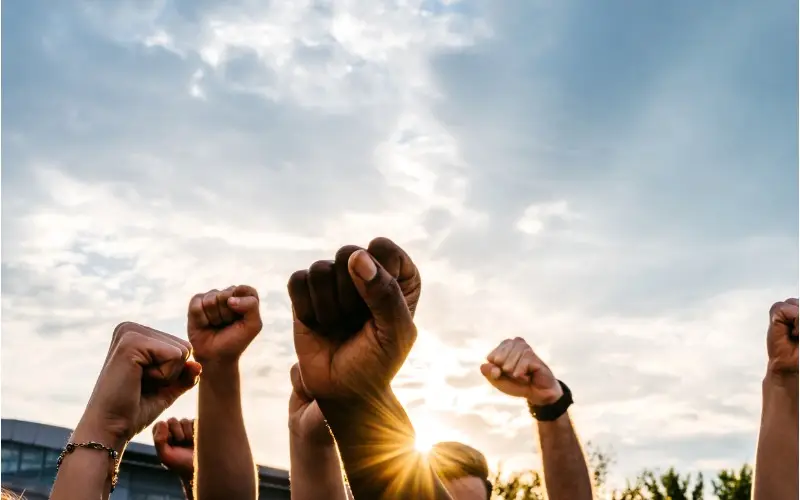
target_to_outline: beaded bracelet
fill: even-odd
[[[68,443],[58,457],[56,464],[56,473],[59,470],[65,457],[79,448],[89,449],[107,452],[108,456],[112,459],[114,464],[111,481],[111,487],[110,491],[113,492],[117,484],[119,468],[119,455],[117,451],[100,443],[93,441],[82,443]]]

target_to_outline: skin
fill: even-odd
[[[199,384],[198,415],[196,426],[196,440],[197,464],[194,497],[200,500],[256,500],[258,493],[258,477],[245,427],[242,410],[239,359],[263,327],[259,311],[259,299],[256,290],[244,284],[220,291],[214,290],[194,296],[189,304],[188,321],[188,336],[194,350],[195,359],[202,365],[203,371]]]
[[[191,348],[187,342],[162,332],[134,323],[119,324],[114,331],[107,357],[85,410],[70,440],[74,444],[95,441],[115,449],[121,457],[128,442],[151,423],[179,397],[196,384],[201,371],[200,365],[190,360]],[[109,497],[114,463],[106,452],[80,448],[65,457],[57,476],[50,497],[54,500],[95,500]]]
[[[485,484],[482,479],[472,476],[468,476],[460,478],[442,482],[453,500],[489,500],[487,493]]]
[[[770,309],[770,321],[767,334],[768,367],[762,386],[762,417],[757,447],[753,494],[754,500],[786,500],[798,498],[798,299],[792,298],[773,305]]]
[[[542,406],[554,403],[563,395],[563,391],[549,367],[540,359],[523,338],[503,340],[487,357],[487,362],[481,366],[481,373],[495,388],[508,395],[519,398],[523,398],[531,405]],[[591,482],[585,458],[568,413],[566,412],[553,422],[538,422],[538,430],[546,488],[550,500],[591,500],[593,496]]]
[[[187,500],[193,500],[194,470],[194,419],[179,419],[171,418],[167,421],[157,422],[153,427],[153,441],[158,456],[164,466],[180,478]]]
[[[296,363],[291,369],[290,376],[293,388],[289,403],[290,457],[291,500],[314,500],[322,497],[332,500],[348,500],[350,491],[346,488],[342,475],[336,444],[328,429],[325,419],[318,405],[308,393],[303,385],[299,367]]]
[[[354,498],[390,498],[447,499],[449,495],[430,467],[414,449],[414,430],[409,418],[391,390],[390,383],[405,360],[416,339],[413,312],[418,300],[421,284],[416,267],[402,249],[384,237],[372,241],[366,251],[353,246],[341,248],[334,261],[317,261],[309,269],[293,273],[288,286],[294,314],[294,342],[303,383],[308,394],[316,400],[336,440]]]

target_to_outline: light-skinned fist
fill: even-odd
[[[185,482],[191,482],[194,476],[194,420],[170,418],[169,420],[157,422],[153,427],[153,439],[158,458],[166,468],[176,474]]]
[[[291,276],[288,285],[294,316],[294,342],[304,385],[309,395],[317,399],[362,398],[367,392],[385,390],[405,360],[416,339],[416,328],[412,319],[421,289],[421,282],[416,266],[401,248],[386,238],[376,238],[365,250],[355,246],[342,247],[337,253],[334,261],[317,261],[307,270],[298,271]]]
[[[289,428],[292,436],[304,443],[322,446],[329,446],[334,444],[334,440],[328,429],[325,419],[317,403],[308,393],[303,384],[298,363],[294,364],[291,369],[290,374],[292,389],[289,402]]]
[[[188,315],[188,336],[194,351],[194,357],[202,365],[209,363],[236,363],[249,345],[263,328],[259,310],[259,299],[257,291],[248,285],[230,286],[221,291],[215,289],[203,294],[197,294],[190,301]]]
[[[196,384],[201,370],[200,364],[189,360],[191,349],[189,342],[136,323],[126,322],[117,326],[113,334],[108,356],[99,376],[83,417],[76,430],[76,435],[91,440],[106,440],[103,445],[121,447],[150,424],[180,396]]]
[[[789,298],[784,301],[773,304],[769,311],[770,321],[767,334],[767,346],[769,371],[780,376],[798,374],[798,298]]]
[[[536,354],[524,339],[519,337],[512,339],[507,339],[500,343],[487,357],[487,362],[480,367],[482,375],[496,388],[502,392],[511,396],[524,398],[532,405],[541,406],[551,404],[557,401],[563,394],[562,388],[550,369]]]

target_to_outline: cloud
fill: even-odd
[[[482,381],[477,366],[503,338],[524,336],[575,393],[574,421],[582,438],[613,446],[618,456],[615,478],[632,475],[641,466],[715,467],[751,459],[758,426],[765,312],[772,302],[797,293],[797,117],[796,16],[778,4],[756,8],[746,2],[700,8],[688,1],[645,7],[518,1],[498,6],[480,2],[240,2],[86,2],[42,8],[31,1],[8,6],[3,40],[16,50],[4,55],[2,305],[2,414],[70,426],[79,418],[115,323],[131,319],[182,335],[186,306],[192,294],[232,283],[250,283],[261,292],[265,329],[243,359],[246,419],[258,461],[279,467],[289,464],[284,415],[293,355],[285,284],[291,272],[332,256],[339,246],[388,235],[405,246],[422,270],[424,285],[418,314],[419,341],[394,386],[418,426],[437,436],[464,440],[511,468],[537,465],[535,433],[523,404],[497,393]],[[193,414],[195,399],[188,395],[169,412],[176,417]]]

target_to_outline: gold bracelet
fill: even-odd
[[[92,441],[82,443],[68,443],[62,451],[59,456],[56,463],[56,473],[58,473],[64,459],[68,455],[74,452],[76,449],[81,448],[102,451],[106,452],[113,461],[113,468],[111,480],[111,487],[110,491],[113,492],[116,486],[118,480],[119,464],[119,453],[115,450],[100,443]]]

